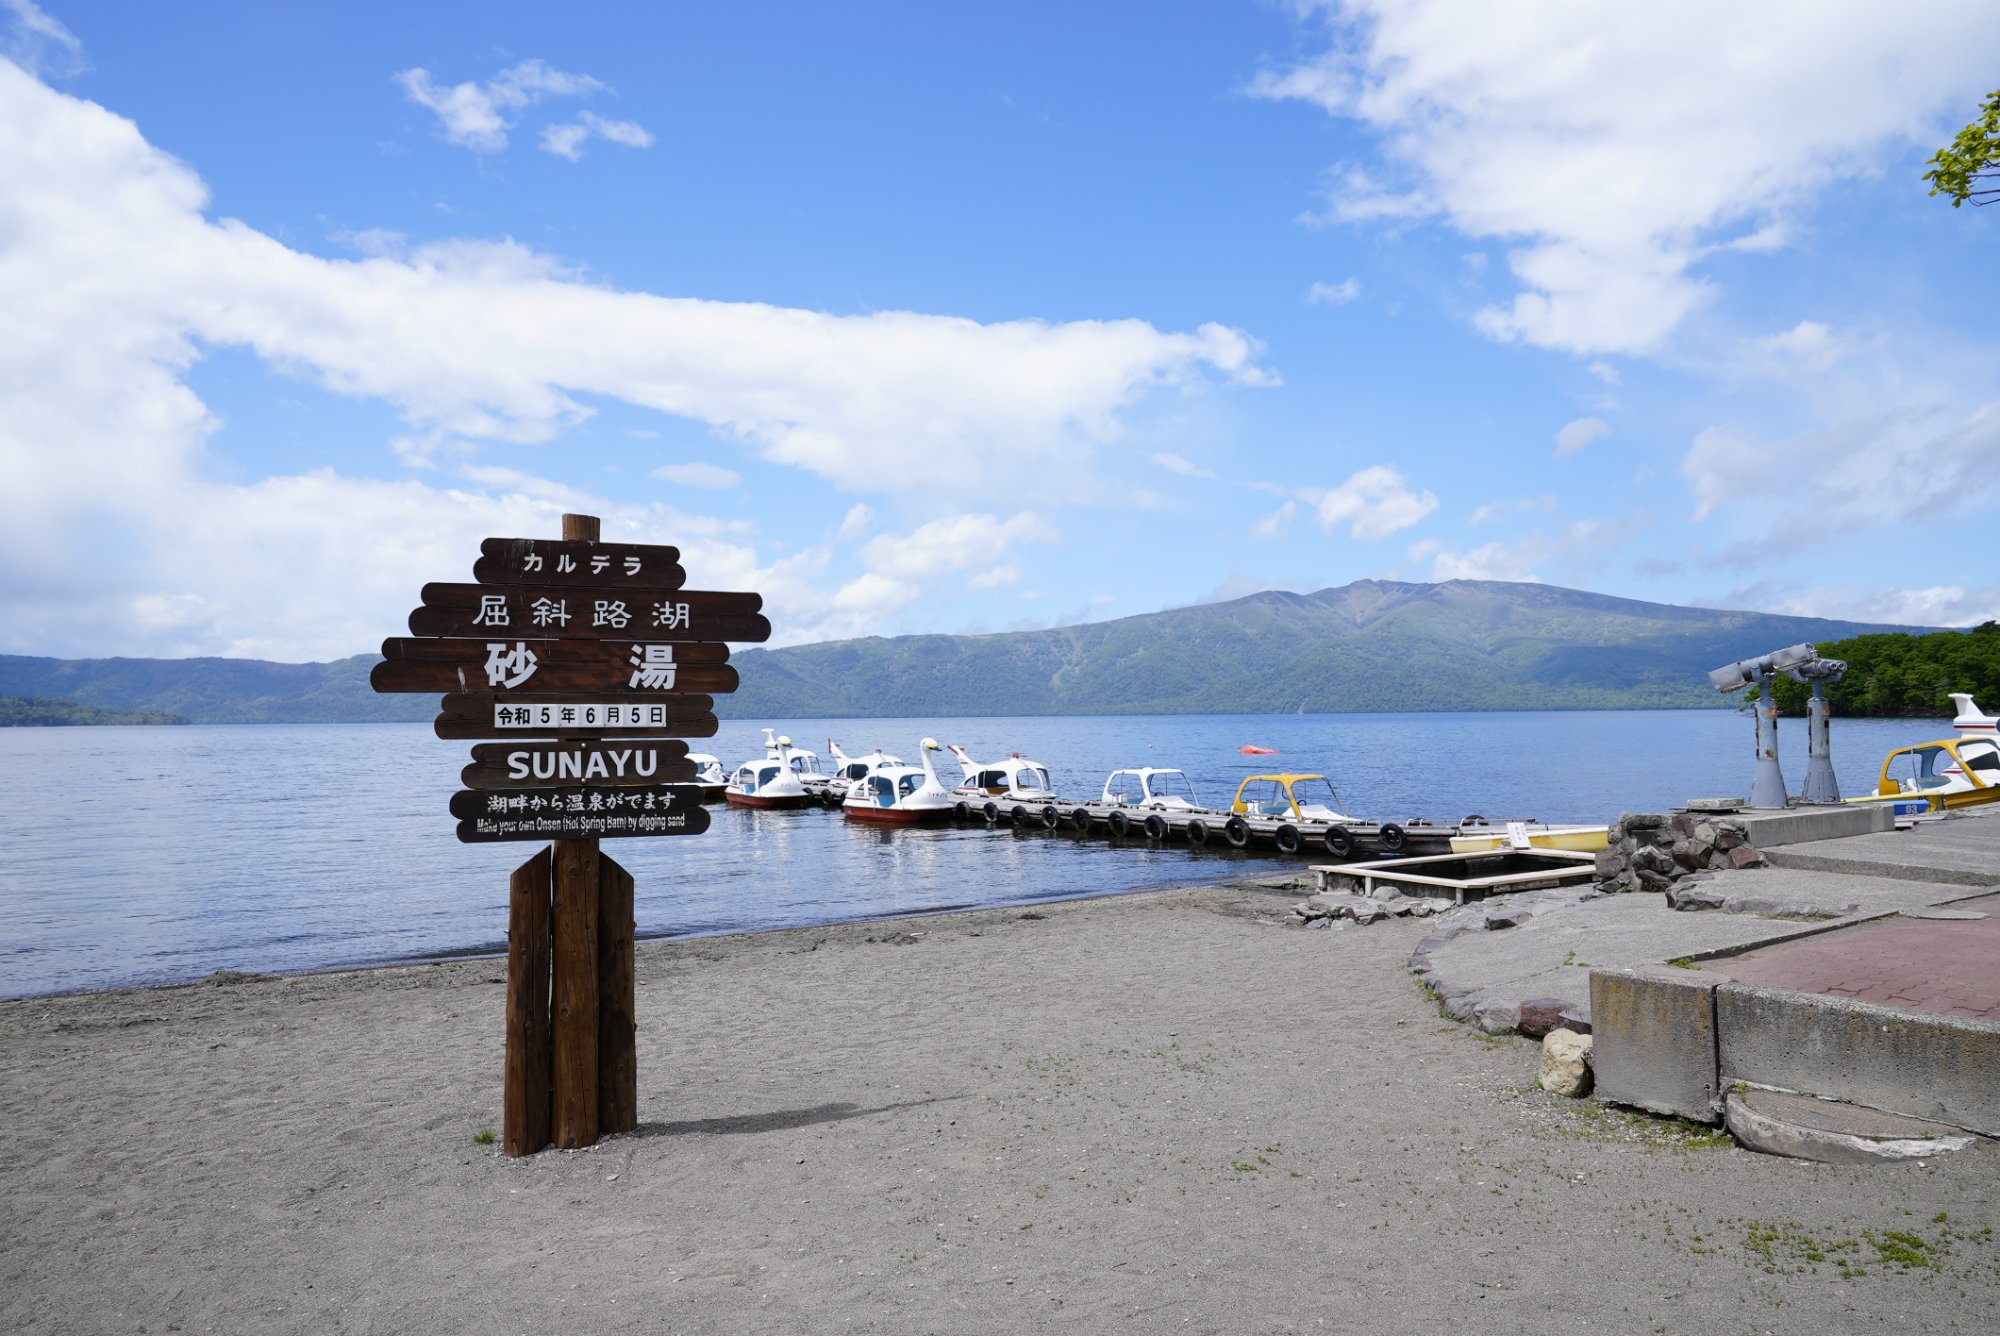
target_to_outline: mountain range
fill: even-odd
[[[1156,713],[1232,713],[1697,707],[1718,704],[1704,676],[1713,667],[1796,642],[1919,628],[1655,604],[1541,584],[1471,581],[1426,584],[1367,580],[1304,595],[1277,591],[1080,626],[993,634],[878,637],[738,652],[742,689],[718,701],[720,714],[734,718],[888,717]],[[198,723],[420,721],[435,717],[435,697],[376,695],[366,680],[377,655],[359,655],[328,663],[289,664],[225,658],[68,660],[0,655],[0,695],[54,697],[108,708],[173,712]]]

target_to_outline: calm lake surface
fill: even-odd
[[[536,845],[459,845],[446,808],[469,744],[436,740],[426,724],[0,729],[0,758],[11,794],[0,819],[0,997],[192,980],[218,969],[294,971],[503,948],[508,874]],[[1694,796],[1746,793],[1753,772],[1751,718],[1727,711],[1678,711],[782,721],[782,732],[823,753],[830,734],[852,755],[880,746],[914,761],[923,735],[963,745],[979,760],[1019,750],[1050,766],[1064,797],[1095,798],[1111,768],[1149,764],[1184,768],[1207,804],[1225,805],[1242,776],[1281,768],[1328,773],[1355,814],[1383,819],[1533,816],[1550,820],[1611,821],[1622,810],[1662,810]],[[1286,864],[1234,853],[1145,848],[981,828],[898,831],[859,828],[832,811],[748,812],[716,807],[704,837],[612,840],[605,847],[636,876],[638,930],[648,936],[720,933],[836,922],[951,907],[1003,905],[1199,882]],[[1868,792],[1889,749],[1951,732],[1940,720],[1835,720],[1834,755],[1844,794]],[[733,765],[761,751],[761,723],[726,721],[718,738],[690,743]],[[1781,746],[1794,792],[1807,764],[1803,722],[1787,720]],[[1281,749],[1281,757],[1242,757],[1244,743]]]

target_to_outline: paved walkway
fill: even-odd
[[[1704,964],[1703,968],[1743,982],[1893,1005],[1942,1014],[2000,1021],[2000,895],[1953,902],[1945,913],[1972,912],[1986,915],[1976,919],[1900,917],[1761,948]]]

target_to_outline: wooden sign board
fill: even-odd
[[[696,777],[696,765],[686,759],[688,748],[684,741],[546,741],[476,744],[471,750],[472,762],[461,771],[461,784],[472,790],[509,790],[608,785],[616,786],[689,782]]]
[[[769,622],[758,613],[763,603],[759,594],[646,588],[596,590],[545,586],[486,586],[475,584],[431,583],[422,587],[422,606],[411,613],[408,627],[415,636],[495,638],[501,636],[601,640],[762,642],[770,636]]]
[[[442,739],[468,739],[546,736],[618,738],[711,737],[718,731],[711,695],[682,695],[653,699],[623,698],[611,699],[581,695],[525,695],[482,693],[445,694],[433,731]]]
[[[696,835],[707,831],[710,819],[708,811],[697,805],[678,809],[633,810],[625,807],[592,811],[529,811],[484,815],[459,820],[457,836],[461,842],[474,843],[526,840],[534,841]],[[614,794],[639,792],[639,790],[606,790]]]
[[[570,693],[630,692],[642,696],[735,691],[739,681],[736,669],[716,660],[728,657],[726,645],[700,644],[501,640],[490,641],[405,639],[385,642],[385,649],[419,647],[414,653],[387,658],[370,672],[370,684],[376,692],[454,692],[500,690]]]
[[[487,538],[481,544],[481,556],[474,565],[474,580],[486,585],[557,585],[606,588],[637,587],[678,590],[686,580],[678,549],[670,546],[503,538]]]
[[[462,820],[493,816],[559,814],[576,815],[595,813],[683,812],[701,807],[701,791],[697,786],[656,784],[618,787],[589,785],[530,791],[460,791],[451,795],[449,806],[452,815]]]

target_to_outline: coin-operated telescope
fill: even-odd
[[[1809,802],[1838,802],[1838,788],[1830,760],[1830,732],[1823,684],[1840,678],[1847,666],[1842,661],[1821,659],[1814,644],[1803,643],[1711,670],[1708,678],[1719,693],[1732,693],[1754,684],[1761,688],[1754,710],[1756,721],[1756,770],[1748,805],[1753,808],[1785,808],[1788,803],[1786,785],[1779,762],[1777,720],[1778,712],[1771,686],[1779,672],[1812,684],[1813,696],[1809,709],[1809,768],[1802,800]]]
[[[1815,658],[1812,662],[1786,670],[1788,675],[1811,686],[1811,696],[1808,703],[1809,766],[1799,797],[1804,803],[1827,804],[1841,802],[1838,783],[1830,757],[1830,729],[1829,706],[1823,691],[1826,685],[1840,680],[1847,668],[1845,661]]]

